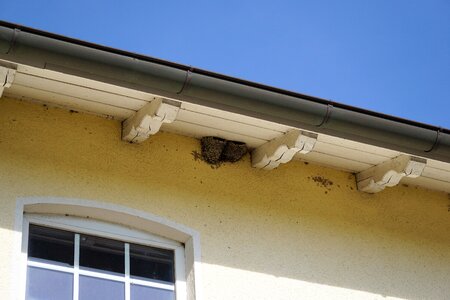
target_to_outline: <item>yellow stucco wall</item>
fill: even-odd
[[[213,168],[193,156],[191,152],[200,150],[198,140],[167,133],[159,133],[141,145],[131,145],[120,141],[120,122],[94,116],[3,98],[0,102],[0,299],[10,299],[13,276],[11,266],[15,200],[22,196],[52,196],[78,198],[115,203],[155,214],[193,228],[201,233],[202,269],[202,289],[205,299],[381,299],[389,298],[426,299],[449,299],[450,292],[450,198],[447,194],[401,185],[374,195],[363,194],[356,190],[354,178],[351,174],[300,162],[292,162],[269,172],[251,168],[249,157],[237,163]],[[314,180],[317,175],[333,182],[326,188]]]

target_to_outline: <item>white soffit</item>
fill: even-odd
[[[130,117],[147,104],[160,97],[151,94],[62,73],[27,66],[19,65],[16,71],[14,80],[10,87],[4,90],[4,96],[35,101],[64,108],[86,112],[122,121]],[[161,130],[198,138],[205,136],[216,136],[230,140],[245,142],[251,148],[256,148],[280,136],[293,129],[299,129],[255,118],[198,105],[182,102],[176,118],[172,123],[166,123],[162,124]],[[294,158],[353,173],[357,173],[403,154],[396,151],[322,134],[318,134],[317,140],[312,151],[306,154],[297,154]],[[404,178],[401,183],[450,192],[450,164],[428,159],[427,165],[419,178]]]

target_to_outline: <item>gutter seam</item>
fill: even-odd
[[[192,67],[190,67],[186,72],[186,74],[185,79],[181,88],[176,94],[180,95],[184,90],[186,88],[187,88],[191,80],[194,73],[193,72],[194,68]]]
[[[13,34],[13,36],[10,42],[9,48],[8,49],[5,53],[5,54],[9,54],[15,45],[15,44],[17,37],[21,31],[20,29],[15,28]]]
[[[424,152],[429,153],[436,149],[438,146],[440,139],[441,135],[440,134],[442,130],[442,127],[440,127],[437,129],[436,136],[435,140],[433,144],[429,150],[424,150]]]
[[[327,109],[323,119],[320,124],[319,124],[315,126],[320,127],[328,122],[331,116],[332,112],[332,111],[334,107],[332,104],[328,104],[327,107]]]

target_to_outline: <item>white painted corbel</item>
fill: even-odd
[[[180,103],[159,98],[157,98],[146,105],[129,118],[122,123],[122,140],[132,143],[139,143],[149,138],[149,136],[157,133],[163,123],[172,123],[176,118],[180,107]]]
[[[15,70],[0,66],[0,97],[2,97],[4,89],[7,88],[11,87],[12,82],[14,81],[15,73],[16,72]]]
[[[264,144],[252,151],[252,167],[268,170],[278,167],[280,163],[287,163],[293,158],[296,153],[301,153],[305,154],[311,151],[313,148],[317,139],[317,134],[305,132],[298,130],[291,130],[285,134],[270,141]]]
[[[421,175],[427,163],[426,159],[407,155],[402,155],[389,160],[361,172],[356,175],[358,190],[369,193],[376,193],[382,191],[386,187],[396,186],[403,177],[417,178]]]

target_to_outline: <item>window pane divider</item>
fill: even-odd
[[[98,272],[88,270],[80,269],[79,272],[80,275],[82,275],[90,277],[103,279],[120,282],[125,282],[125,279],[123,275],[114,275]]]
[[[27,264],[28,266],[40,268],[53,270],[68,273],[74,273],[74,269],[73,267],[69,267],[58,265],[42,262],[30,260],[28,260]]]
[[[130,276],[130,245],[129,243],[125,243],[125,300],[130,300],[131,298]]]
[[[74,279],[73,286],[73,300],[78,300],[79,298],[79,267],[80,247],[80,234],[76,233],[74,239],[75,237],[74,246],[74,274],[73,281]]]
[[[152,281],[142,280],[138,279],[130,278],[130,284],[134,284],[142,286],[158,288],[159,289],[170,290],[174,291],[175,289],[175,288],[174,284],[170,283],[163,283]]]

